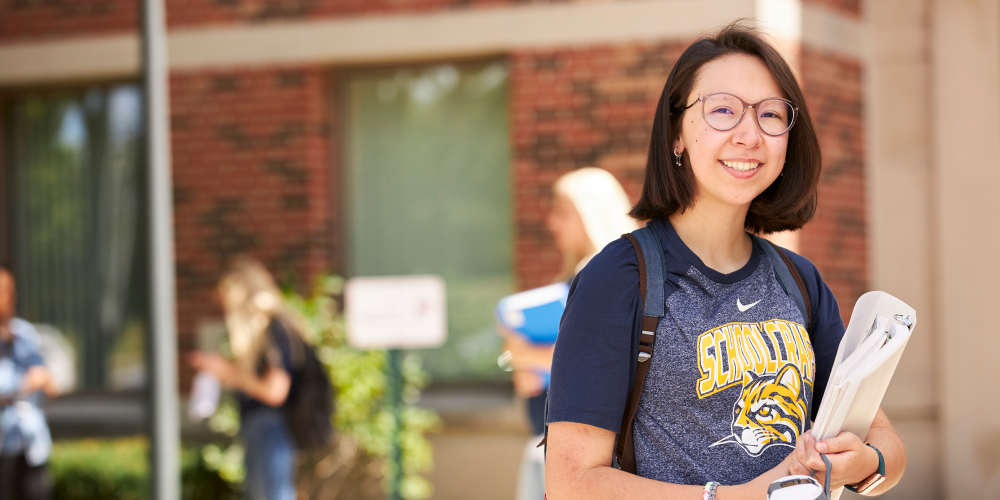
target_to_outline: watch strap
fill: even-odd
[[[885,463],[884,458],[879,449],[871,445],[866,443],[866,445],[874,450],[877,454],[879,462],[877,471],[860,482],[853,485],[845,485],[845,488],[853,492],[862,494],[866,493],[879,485],[883,481],[885,480]]]

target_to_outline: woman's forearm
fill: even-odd
[[[905,447],[898,435],[888,424],[887,418],[884,426],[873,426],[867,436],[866,442],[877,448],[882,454],[885,464],[885,480],[867,495],[879,495],[889,490],[900,481],[906,466],[906,454]]]
[[[607,460],[614,446],[616,433],[583,424],[556,422],[549,425],[546,462],[546,492],[549,500],[632,500],[636,498],[699,500],[703,498],[704,485],[683,485],[667,483],[645,478],[609,467]],[[719,500],[760,500],[766,498],[768,485],[773,481],[788,474],[788,467],[795,459],[791,456],[769,471],[746,484],[731,486],[720,486],[715,497]]]
[[[269,406],[277,408],[284,404],[290,389],[291,379],[286,371],[279,369],[271,369],[261,377],[241,378],[237,387],[240,391],[254,399],[259,401]]]
[[[704,485],[683,485],[661,482],[631,474],[609,467],[598,467],[566,476],[561,479],[553,478],[547,465],[546,472],[546,491],[548,500],[632,500],[636,498],[652,498],[668,500],[699,500],[703,499]],[[718,486],[716,493],[716,500],[761,500],[767,497],[768,486],[774,481],[787,475],[776,468],[746,484],[729,486]]]

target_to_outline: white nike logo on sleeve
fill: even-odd
[[[737,300],[737,308],[738,308],[740,312],[744,312],[748,310],[756,305],[761,301],[759,300],[751,304],[745,305],[741,304],[739,297]]]

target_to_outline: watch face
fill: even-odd
[[[867,478],[861,483],[857,489],[858,493],[862,494],[867,493],[875,488],[885,480],[885,477],[880,474],[876,472]]]

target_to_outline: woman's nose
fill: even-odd
[[[735,129],[733,139],[734,144],[750,148],[757,147],[762,140],[761,132],[754,118],[755,111],[752,107],[748,107],[745,112],[740,122]]]

